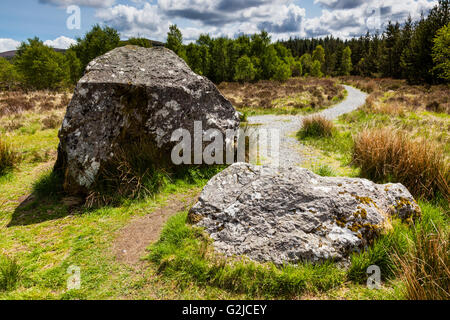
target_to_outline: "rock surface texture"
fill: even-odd
[[[281,168],[266,166],[255,166],[245,163],[236,163],[213,178],[204,189],[198,201],[189,214],[190,221],[204,228],[214,240],[214,245],[217,250],[227,255],[247,255],[250,259],[262,262],[271,261],[278,264],[308,261],[313,263],[328,260],[346,263],[351,252],[359,250],[365,246],[385,228],[389,227],[390,217],[396,215],[405,220],[414,218],[420,214],[420,209],[407,189],[402,184],[393,184],[379,185],[364,179],[321,177],[306,169],[296,167],[288,168]]]
[[[58,158],[55,168],[64,174],[64,186],[66,191],[72,193],[85,193],[94,185],[103,167],[111,161],[119,148],[125,149],[128,144],[137,142],[152,146],[157,156],[154,162],[170,161],[171,150],[176,143],[170,141],[173,131],[180,128],[188,130],[193,135],[194,121],[202,121],[203,130],[216,129],[224,133],[226,129],[235,129],[239,127],[239,117],[230,102],[223,97],[214,84],[207,79],[194,73],[176,54],[166,48],[154,48],[148,49],[130,46],[115,49],[91,62],[88,66],[84,75],[77,85],[59,133],[60,143],[58,151]]]

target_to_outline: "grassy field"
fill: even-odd
[[[57,132],[65,110],[64,103],[71,97],[69,93],[36,92],[30,95],[3,93],[0,97],[0,139],[5,147],[13,153],[13,161],[6,162],[0,180],[0,299],[255,299],[259,298],[282,299],[404,299],[425,296],[418,288],[431,284],[429,292],[437,291],[427,298],[445,297],[444,292],[434,289],[439,285],[448,291],[448,273],[442,272],[443,264],[448,266],[448,202],[442,196],[419,200],[424,216],[414,227],[394,221],[394,231],[385,235],[369,250],[353,257],[351,267],[345,271],[330,263],[321,266],[301,265],[278,268],[270,264],[259,264],[243,259],[225,259],[213,252],[211,242],[202,232],[186,223],[187,210],[208,180],[209,174],[194,170],[188,179],[168,181],[157,194],[137,200],[122,200],[117,205],[92,208],[85,208],[81,199],[65,196],[51,172],[56,156]],[[367,106],[349,115],[342,117],[335,123],[332,134],[318,137],[301,136],[302,141],[312,146],[325,157],[332,158],[341,166],[337,169],[318,163],[315,172],[324,175],[339,175],[350,170],[357,176],[363,173],[359,167],[351,166],[354,136],[369,125],[384,125],[384,115],[368,110]],[[419,118],[403,128],[416,137],[424,135],[441,146],[448,157],[448,137],[442,128],[449,125],[448,113],[419,109],[405,112],[407,120],[411,111]],[[371,263],[382,266],[383,284],[381,290],[369,290],[365,283],[367,276],[365,271]],[[160,240],[141,243],[150,250],[139,250],[131,260],[127,252],[134,248],[126,239],[141,232],[149,239]],[[79,267],[81,272],[81,290],[67,290],[68,272],[71,266]],[[138,226],[152,225],[156,221],[164,227],[159,238],[159,229],[150,234]],[[426,282],[414,287],[415,273],[439,283]],[[273,99],[282,108],[293,108],[281,96]],[[405,118],[389,115],[390,125],[397,126]],[[422,120],[440,122],[432,129],[426,124],[420,125]],[[385,103],[385,94],[373,103]],[[340,94],[337,88],[330,100]],[[425,253],[424,259],[413,260]],[[53,102],[52,106],[45,105],[47,100]],[[168,219],[155,220],[159,215]],[[426,265],[418,265],[417,261],[424,261]],[[426,257],[438,258],[432,261]],[[438,270],[433,275],[430,270]]]
[[[419,202],[423,212],[421,221],[409,227],[402,224],[394,224],[394,229],[360,257],[353,259],[349,275],[350,279],[355,279],[355,275],[362,272],[367,265],[357,261],[364,257],[376,260],[380,259],[389,266],[388,272],[405,286],[403,292],[407,299],[450,299],[449,245],[450,233],[449,215],[450,155],[448,134],[450,127],[449,106],[450,98],[448,86],[425,87],[421,86],[409,86],[402,81],[385,79],[381,80],[368,80],[357,78],[346,78],[342,81],[370,93],[365,105],[359,109],[324,125],[325,119],[307,119],[316,126],[308,125],[296,135],[301,142],[317,149],[326,157],[331,157],[339,160],[339,167],[321,166],[318,171],[326,175],[338,175],[351,169],[354,176],[364,177],[381,183],[390,182],[399,182],[407,186]]]
[[[247,115],[272,114],[307,114],[317,112],[333,105],[345,99],[347,94],[346,90],[335,81],[331,79],[311,78],[292,78],[284,83],[269,81],[260,81],[256,83],[247,83],[243,84],[235,83],[223,83],[219,85],[219,88],[226,98],[230,100],[237,110]]]

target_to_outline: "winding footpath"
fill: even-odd
[[[280,138],[279,165],[284,167],[295,166],[304,166],[306,162],[314,161],[314,156],[310,148],[300,143],[296,137],[296,133],[301,129],[302,123],[302,119],[306,116],[298,115],[262,115],[249,117],[248,121],[252,129],[250,130],[279,130]],[[333,120],[344,114],[349,113],[363,106],[368,95],[359,90],[349,86],[343,85],[348,93],[347,98],[342,102],[332,107],[317,113],[314,115],[321,115],[330,120]],[[274,159],[275,155],[271,155],[270,152],[267,156],[260,159],[259,164],[268,165],[277,163]]]

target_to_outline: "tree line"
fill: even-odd
[[[81,77],[89,62],[117,47],[128,45],[136,45],[144,47],[152,47],[152,41],[144,38],[132,38],[125,41],[121,41],[118,31],[107,26],[103,27],[96,25],[82,38],[77,38],[77,43],[64,52],[55,51],[54,49],[47,46],[37,37],[21,43],[13,59],[10,61],[0,57],[0,86],[8,88],[39,89],[50,89],[54,90],[66,88],[75,85]]]
[[[449,0],[440,0],[438,4],[432,9],[426,17],[422,14],[420,21],[414,22],[409,18],[402,23],[398,22],[390,22],[382,33],[369,34],[349,40],[342,40],[338,38],[328,37],[321,39],[291,39],[282,42],[295,56],[299,57],[305,54],[311,54],[316,46],[322,46],[325,50],[325,60],[322,71],[328,75],[339,75],[342,71],[339,62],[347,47],[351,50],[352,75],[371,77],[388,77],[402,79],[406,79],[411,83],[436,83],[450,80],[450,66]]]
[[[326,76],[357,75],[371,77],[382,77],[403,78],[412,83],[436,83],[450,80],[450,45],[449,0],[439,0],[438,4],[433,8],[427,16],[422,15],[420,21],[414,22],[410,18],[402,24],[390,22],[382,33],[369,34],[348,40],[331,37],[307,39],[294,38],[273,43],[268,33],[264,31],[253,35],[242,35],[234,39],[223,37],[213,38],[206,34],[201,35],[196,42],[184,45],[181,31],[174,24],[170,28],[165,45],[184,59],[194,72],[206,76],[214,82],[233,81],[246,82],[271,79],[282,81],[290,77],[309,76],[319,77]],[[0,86],[9,88],[18,87],[37,89],[57,89],[72,86],[79,80],[89,62],[95,58],[117,47],[130,44],[145,47],[152,47],[152,41],[142,38],[133,38],[122,42],[116,29],[95,25],[83,38],[77,38],[77,43],[64,52],[58,52],[47,46],[37,38],[22,42],[12,62],[0,57]]]

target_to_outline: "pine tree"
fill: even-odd
[[[181,31],[178,29],[177,25],[172,25],[169,27],[169,31],[167,36],[166,47],[171,50],[173,51],[180,57],[184,60],[187,61],[186,51],[183,44],[183,39]]]
[[[351,59],[351,50],[347,45],[343,51],[340,66],[340,75],[349,75],[352,70],[353,67]]]

